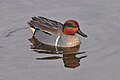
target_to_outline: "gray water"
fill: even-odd
[[[120,1],[118,0],[0,0],[0,80],[119,80],[120,78],[120,65],[119,63],[120,59],[119,57],[120,47]],[[77,55],[79,57],[84,55],[88,56],[80,61],[80,66],[76,68],[73,69],[64,67],[63,61],[62,59],[50,60],[36,60],[36,58],[42,57],[53,56],[52,54],[37,54],[39,53],[33,51],[30,46],[31,44],[28,39],[32,36],[32,34],[27,23],[31,18],[33,16],[44,16],[48,18],[56,20],[60,22],[64,23],[65,20],[70,19],[74,19],[78,21],[80,23],[82,31],[88,35],[88,38],[84,38],[80,36],[82,43],[80,49],[81,52],[86,52],[85,54],[81,54]],[[59,56],[62,57],[62,55],[58,55],[54,54],[54,56]]]

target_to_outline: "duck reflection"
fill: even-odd
[[[58,47],[52,46],[45,44],[44,44],[39,41],[33,36],[31,36],[33,37],[28,40],[32,43],[31,48],[32,49],[34,49],[32,50],[38,53],[51,54],[62,54],[63,56],[64,57],[58,56],[53,56],[38,58],[35,59],[38,60],[51,60],[62,59],[65,67],[68,68],[75,68],[80,66],[80,60],[87,57],[87,55],[81,56],[82,57],[78,57],[75,55],[87,53],[85,52],[78,52],[80,47],[80,45],[75,47],[67,48]]]
[[[76,54],[63,54],[63,58],[64,66],[68,68],[75,68],[80,66],[80,59],[87,57],[87,55],[79,57],[76,57]]]

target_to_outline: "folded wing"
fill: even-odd
[[[52,33],[57,34],[62,32],[63,24],[54,20],[48,19],[44,17],[39,16],[37,17],[32,17],[32,20],[29,22],[27,23],[31,26],[30,27],[39,29],[44,32],[50,34]]]

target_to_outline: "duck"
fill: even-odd
[[[37,40],[44,44],[51,45],[49,46],[61,47],[65,48],[66,47],[72,47],[79,46],[81,42],[80,37],[77,35],[75,34],[78,34],[86,38],[88,36],[82,32],[79,25],[77,21],[75,20],[70,19],[64,22],[64,24],[62,24],[62,23],[55,20],[50,19],[40,16],[36,17],[32,17],[32,19],[28,22],[28,26],[29,25],[33,35]]]

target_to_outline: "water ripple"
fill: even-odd
[[[4,36],[7,37],[12,36],[12,34],[17,32],[18,31],[24,30],[29,28],[28,27],[24,27],[22,28],[18,28],[13,30],[12,28],[12,30],[8,30],[7,34]]]

